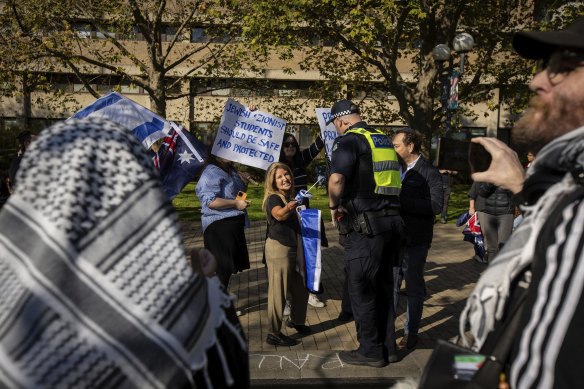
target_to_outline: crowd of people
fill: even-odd
[[[227,293],[231,276],[250,267],[244,228],[248,224],[246,190],[250,175],[239,171],[232,162],[212,155],[197,184],[205,249],[184,252],[178,220],[140,143],[119,126],[106,121],[89,118],[69,121],[47,128],[34,143],[30,133],[21,134],[14,173],[2,182],[7,194],[0,216],[0,299],[4,307],[0,316],[1,382],[8,387],[63,386],[75,381],[84,386],[181,387],[249,387],[247,349],[232,298]],[[473,173],[469,212],[477,214],[486,239],[486,267],[461,316],[461,342],[468,348],[489,357],[471,380],[479,387],[495,387],[503,372],[513,388],[578,388],[584,336],[580,334],[584,320],[584,223],[584,18],[580,18],[563,31],[516,33],[512,46],[523,57],[541,61],[530,87],[536,96],[513,131],[513,142],[529,151],[528,166],[523,166],[511,147],[494,138],[473,138],[494,157],[487,171]],[[359,348],[338,353],[342,363],[380,367],[399,361],[398,350],[416,347],[425,294],[424,267],[432,241],[436,214],[445,222],[445,192],[455,172],[438,170],[422,154],[423,137],[417,131],[404,128],[391,137],[364,122],[358,105],[342,99],[332,106],[330,120],[339,134],[332,148],[328,186],[329,208],[344,247],[345,288],[340,319],[355,319]],[[282,334],[282,324],[305,336],[312,331],[305,323],[308,303],[319,308],[325,304],[307,290],[297,265],[303,258],[297,207],[310,205],[295,193],[307,187],[306,166],[325,145],[320,137],[302,152],[294,135],[285,134],[281,159],[266,170],[262,207],[268,224],[265,248],[268,288],[268,345],[293,346],[300,341]],[[396,344],[395,321],[402,280],[406,281],[407,309],[403,340]],[[513,216],[520,210],[524,219],[513,231]],[[288,300],[290,317],[284,320]]]

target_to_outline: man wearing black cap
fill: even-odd
[[[513,37],[513,47],[523,57],[540,61],[538,71],[529,86],[535,94],[528,109],[512,131],[514,144],[539,153],[526,175],[516,153],[494,138],[474,138],[474,142],[482,144],[492,155],[492,163],[487,171],[473,174],[473,180],[487,182],[510,189],[524,212],[524,220],[481,277],[462,314],[461,324],[469,324],[474,340],[473,349],[498,358],[496,363],[489,358],[477,375],[483,379],[488,376],[496,388],[498,373],[481,375],[488,370],[485,365],[495,366],[507,374],[512,388],[574,388],[582,386],[584,357],[584,212],[584,18],[580,18],[563,31],[519,32]]]
[[[360,117],[358,107],[349,100],[340,100],[333,105],[330,119],[341,136],[336,139],[332,149],[331,174],[329,181],[329,206],[335,219],[342,228],[341,233],[346,235],[345,250],[348,291],[356,324],[359,346],[357,350],[340,352],[339,357],[344,363],[380,367],[397,360],[393,314],[391,307],[392,295],[392,267],[397,257],[401,241],[403,225],[399,212],[399,194],[401,182],[397,157],[389,137],[367,125]]]

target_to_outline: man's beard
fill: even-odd
[[[578,128],[584,125],[584,101],[577,101],[561,96],[557,97],[552,103],[548,104],[544,103],[537,95],[531,99],[529,107],[521,118],[516,123],[512,131],[512,140],[513,146],[522,152],[529,151],[536,153],[543,147],[550,142],[566,133]]]

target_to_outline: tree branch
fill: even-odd
[[[207,41],[203,46],[197,47],[189,51],[173,62],[166,67],[167,72],[173,69],[191,57],[195,54],[202,51],[207,48],[211,47],[211,43]],[[222,52],[229,43],[223,43],[220,49],[214,51],[209,48],[211,58],[216,57],[216,54]],[[210,58],[208,61],[203,61],[206,63],[210,62]]]
[[[136,0],[127,0],[131,8],[132,14],[136,23],[137,27],[144,37],[145,41],[150,45],[154,42],[154,37],[152,36],[152,32],[149,27],[149,23],[142,13],[139,6],[136,2]]]
[[[93,88],[87,81],[87,80],[76,66],[69,59],[65,58],[61,59],[72,69],[74,73],[77,77],[83,84],[89,93],[97,99],[101,97]]]
[[[106,37],[106,41],[112,43],[117,49],[121,51],[121,54],[125,56],[133,62],[143,73],[147,73],[147,66],[141,61],[115,38],[111,36],[111,34],[106,30],[102,29],[99,24],[94,23],[94,21],[90,21],[89,24],[99,32]]]
[[[165,63],[174,46],[178,40],[179,36],[181,36],[186,27],[190,23],[199,7],[202,1],[197,1],[193,6],[193,8],[189,15],[184,20],[178,28],[172,40],[166,48],[166,52],[163,57],[162,62]]]

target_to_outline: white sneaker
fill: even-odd
[[[309,294],[308,304],[316,308],[321,308],[325,306],[325,303],[319,300],[317,296],[313,294]]]
[[[286,301],[285,310],[284,308],[283,316],[289,316],[290,314],[291,309],[290,302],[288,301]]]

